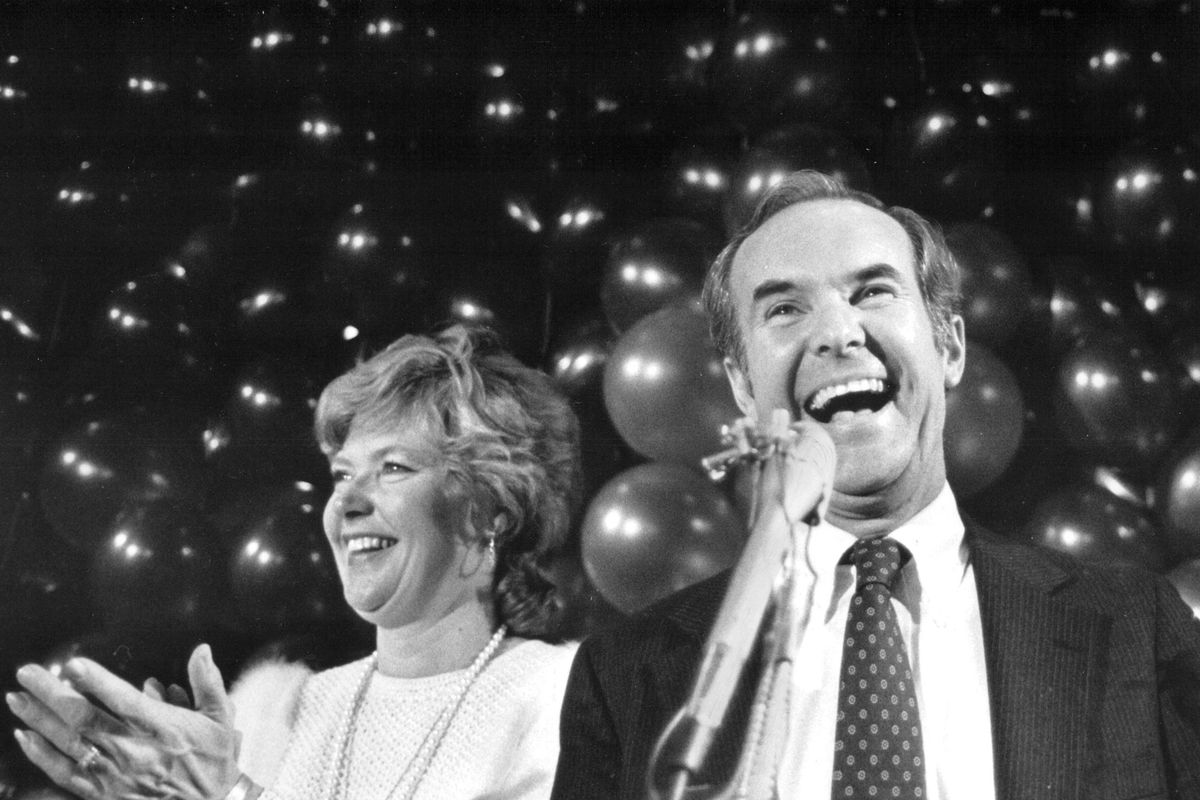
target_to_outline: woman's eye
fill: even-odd
[[[349,472],[342,470],[331,470],[331,476],[333,483],[337,484],[349,479]]]
[[[400,462],[389,461],[384,463],[382,470],[383,474],[388,475],[396,475],[409,474],[415,471],[412,467]]]

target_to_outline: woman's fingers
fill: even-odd
[[[163,706],[137,690],[133,686],[90,659],[76,657],[67,662],[63,669],[63,673],[78,691],[88,695],[109,709],[122,721],[138,725],[152,731],[159,730],[161,721],[156,711]],[[93,717],[85,728],[99,728],[112,731],[111,724],[104,725],[111,720],[101,719],[102,713],[92,706]]]
[[[225,690],[223,678],[212,658],[211,650],[207,644],[201,644],[192,652],[188,665],[189,678],[195,701],[195,709],[211,719],[225,725],[233,725],[233,706]]]
[[[38,665],[31,664],[21,667],[17,672],[17,680],[28,692],[28,696],[35,698],[51,710],[64,723],[69,727],[77,730],[94,727],[101,712],[85,697],[71,686]]]
[[[82,798],[99,798],[98,785],[94,777],[80,770],[76,761],[67,757],[54,745],[35,731],[23,731],[18,729],[14,731],[14,737],[28,759],[37,766],[57,785]]]
[[[14,692],[6,695],[6,701],[11,711],[28,726],[61,752],[74,760],[86,755],[88,746],[76,732],[69,726],[49,707],[36,697],[24,692]]]

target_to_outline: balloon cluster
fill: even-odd
[[[271,640],[333,630],[312,649],[353,648],[316,514],[328,484],[308,428],[314,396],[327,379],[396,336],[454,320],[496,326],[523,360],[547,369],[571,397],[582,421],[589,504],[566,576],[579,634],[731,563],[745,530],[729,505],[737,490],[700,477],[695,460],[717,448],[720,426],[737,415],[695,297],[711,257],[781,174],[811,166],[941,221],[963,272],[969,349],[966,376],[947,401],[946,451],[951,483],[977,518],[1082,557],[1135,562],[1168,572],[1188,597],[1200,595],[1200,270],[1200,26],[1194,4],[1173,2],[935,3],[918,13],[890,2],[644,4],[523,0],[471,7],[311,0],[294,3],[109,8],[101,17],[72,2],[6,7],[0,66],[0,219],[0,638],[3,663],[88,651],[131,675],[179,668],[176,640],[215,639],[233,659]]]

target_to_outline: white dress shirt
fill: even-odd
[[[993,749],[982,630],[975,579],[964,538],[964,527],[948,484],[931,504],[889,535],[909,549],[913,557],[900,574],[892,599],[913,669],[923,733],[928,800],[994,800]],[[807,549],[809,570],[800,558],[797,570],[802,586],[795,611],[804,622],[794,660],[789,732],[777,783],[780,800],[830,798],[842,647],[846,617],[855,585],[854,566],[837,564],[855,537],[824,522],[812,530]]]

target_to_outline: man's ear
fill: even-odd
[[[966,356],[966,349],[965,326],[963,318],[959,315],[953,315],[950,327],[951,336],[945,346],[942,355],[944,367],[944,374],[945,388],[950,389],[958,385],[962,377],[965,366]]]
[[[756,421],[756,407],[752,393],[749,379],[733,359],[729,357],[724,357],[723,364],[735,401],[742,413],[752,421]]]

